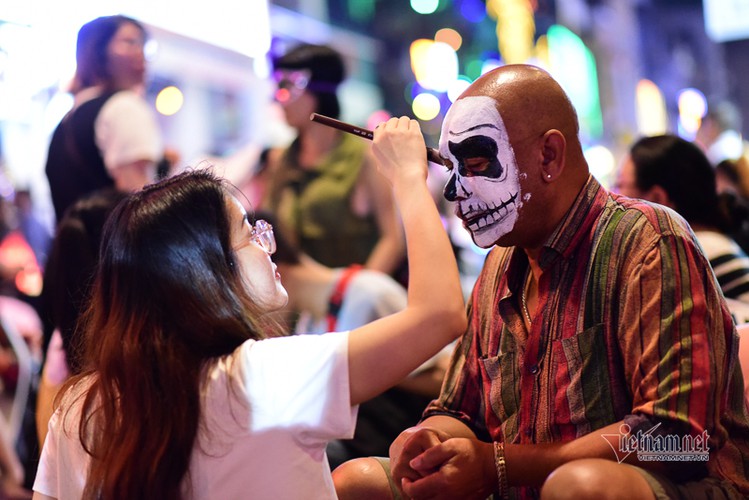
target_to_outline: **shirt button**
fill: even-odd
[[[538,373],[539,372],[539,368],[537,364],[535,364],[531,366],[530,365],[529,372],[534,375]]]

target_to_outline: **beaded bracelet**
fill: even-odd
[[[507,500],[509,497],[509,488],[506,470],[506,465],[504,449],[504,444],[500,442],[493,442],[495,463],[498,479],[498,497],[502,500]]]

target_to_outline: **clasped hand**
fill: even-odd
[[[486,499],[497,487],[492,444],[469,438],[453,438],[439,429],[414,427],[403,432],[390,447],[391,470],[394,480],[407,498],[422,500],[427,499]]]

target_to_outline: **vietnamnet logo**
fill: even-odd
[[[708,461],[709,455],[708,432],[704,431],[700,434],[695,436],[689,435],[653,435],[660,426],[661,422],[646,431],[640,431],[632,435],[630,426],[626,424],[621,425],[618,434],[603,434],[602,436],[613,450],[618,462],[622,463],[630,454],[635,453],[640,461]]]

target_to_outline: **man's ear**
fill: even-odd
[[[656,184],[649,189],[643,196],[643,200],[644,199],[666,206],[670,208],[675,209],[674,205],[665,189],[661,186]]]
[[[565,164],[566,140],[563,134],[559,130],[551,129],[544,134],[542,138],[542,169],[544,180],[550,182],[558,178],[564,169]]]

